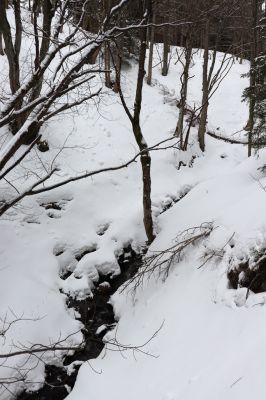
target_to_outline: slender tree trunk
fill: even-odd
[[[133,124],[133,131],[140,150],[144,151],[141,156],[140,160],[141,160],[142,171],[143,187],[143,219],[145,230],[148,240],[149,245],[154,239],[155,237],[153,230],[153,225],[151,203],[151,158],[148,150],[144,150],[148,147],[144,140],[142,132],[140,127],[138,123],[134,121]]]
[[[3,47],[3,38],[2,40],[3,36],[1,31],[0,33],[0,55],[2,56],[6,55],[5,54]]]
[[[112,53],[111,52],[112,62],[114,63],[116,72],[116,80],[118,83],[118,91],[121,101],[126,113],[130,120],[135,139],[141,153],[140,162],[141,160],[143,187],[143,222],[149,245],[154,240],[155,236],[153,230],[152,208],[151,199],[151,158],[149,153],[148,146],[143,135],[140,124],[140,119],[142,100],[142,95],[145,72],[145,68],[147,35],[147,26],[145,26],[148,22],[152,13],[152,0],[146,0],[144,3],[144,20],[143,22],[144,26],[140,31],[140,45],[138,65],[138,72],[133,115],[130,111],[125,101],[120,84],[120,72],[117,67],[117,63],[114,62]]]
[[[241,35],[241,39],[240,52],[240,59],[239,63],[242,65],[243,64],[244,54],[244,41],[242,36]]]
[[[104,63],[106,72],[105,73],[105,85],[107,88],[111,88],[111,83],[110,64],[110,52],[109,43],[106,41],[104,44]],[[110,7],[110,0],[104,0],[103,7],[104,5],[103,19],[108,14]]]
[[[39,56],[38,58],[40,64],[49,50],[51,33],[51,25],[54,13],[54,9],[50,0],[43,0],[43,18],[42,35],[42,39]],[[34,100],[39,97],[39,96],[41,92],[43,80],[43,76],[41,79],[39,79],[38,83],[34,88],[31,95],[31,101]],[[38,13],[37,9],[36,12]]]
[[[204,42],[204,55],[203,66],[202,93],[202,100],[201,105],[202,103],[198,133],[198,137],[200,149],[205,152],[205,136],[207,120],[208,106],[208,98],[209,94],[208,87],[208,69],[209,47],[209,21],[207,20],[206,22]]]
[[[39,42],[38,25],[37,4],[37,0],[34,0],[33,2],[31,18],[34,29],[34,33],[35,51],[35,59],[34,63],[35,67],[35,70],[36,72],[39,67],[40,63],[40,55]]]
[[[186,151],[187,151],[189,137],[192,125],[193,126],[194,126],[196,118],[196,106],[194,106],[194,109],[191,114],[185,138],[183,146],[183,150]]]
[[[35,0],[32,8],[34,29],[35,31],[35,48],[36,52],[35,57],[35,71],[39,68],[40,63],[42,62],[46,55],[48,51],[50,46],[51,30],[51,25],[54,14],[54,9],[52,3],[48,0],[43,0],[42,5],[43,15],[42,38],[40,49],[39,48],[39,41],[37,27],[37,16],[40,9],[40,5],[38,0]],[[43,82],[43,75],[34,86],[31,93],[29,101],[33,101],[39,97],[41,93]],[[30,144],[37,136],[39,132],[39,128],[36,127],[31,130],[31,134],[28,134],[25,139],[23,144]],[[28,117],[30,112],[26,112],[20,116],[20,120],[16,122],[18,122],[18,129],[22,126]]]
[[[153,58],[154,44],[155,28],[153,25],[150,29],[150,41],[149,56],[148,65],[147,84],[150,85],[151,85],[152,77],[152,70]],[[152,23],[155,24],[156,20],[156,18],[155,11],[153,12]]]
[[[139,148],[143,152],[141,156],[141,160],[143,183],[143,215],[144,213],[143,221],[149,244],[153,241],[155,237],[153,230],[153,226],[151,202],[151,158],[148,150],[148,146],[143,136],[140,124],[140,117],[142,98],[143,83],[144,79],[145,71],[146,46],[147,28],[142,28],[140,34],[140,41],[141,41],[139,57],[139,65],[137,83],[134,107],[134,115],[132,121],[132,125],[135,138]],[[149,15],[151,15],[151,1],[149,0],[147,2],[148,7],[147,7]],[[148,22],[148,15],[147,20]]]
[[[169,44],[169,28],[168,26],[164,26],[164,34],[163,51],[163,61],[162,74],[163,76],[167,76],[168,72],[168,62]]]
[[[189,69],[191,61],[192,51],[192,46],[191,41],[189,37],[187,37],[185,45],[185,63],[183,73],[183,77],[180,94],[180,102],[179,115],[176,130],[174,134],[180,138],[180,147],[182,150],[183,146],[183,126],[184,122],[185,110],[187,99],[188,82],[189,78]]]
[[[116,59],[114,60],[115,64],[116,72],[116,79],[114,85],[113,90],[115,93],[119,93],[120,89],[121,74],[122,60],[121,56],[119,54],[119,49],[117,49]]]
[[[104,58],[105,76],[105,85],[107,88],[111,88],[111,81],[110,64],[110,53],[109,46],[107,42],[105,42],[104,45]]]
[[[17,54],[13,45],[12,38],[11,29],[8,20],[7,20],[5,4],[4,2],[0,1],[0,28],[5,44],[5,52],[7,56],[9,67],[9,78],[11,93],[14,94],[20,86],[19,73],[19,54]]]
[[[6,13],[6,3],[0,0],[0,31],[3,37],[5,45],[5,53],[7,57],[8,61],[9,71],[9,81],[11,93],[15,94],[20,87],[20,70],[19,59],[21,44],[22,30],[21,17],[20,4],[20,0],[13,0],[14,9],[16,30],[15,35],[15,40],[13,45],[12,37],[11,28],[8,21]],[[21,116],[13,121],[10,125],[11,130],[14,135],[17,132],[20,126]],[[16,109],[20,108],[22,104],[22,100],[16,105]]]
[[[247,127],[248,131],[248,157],[250,157],[252,152],[252,139],[255,120],[254,114],[256,102],[256,95],[255,91],[256,83],[256,67],[257,45],[257,24],[258,4],[258,0],[252,0],[252,28],[251,26],[252,32],[251,46],[250,57],[250,89],[251,93],[249,99],[249,118]]]

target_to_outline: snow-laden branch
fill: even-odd
[[[11,200],[3,203],[0,207],[0,217],[9,209],[26,197],[36,195],[45,192],[50,191],[65,185],[69,183],[78,181],[101,173],[108,172],[116,171],[127,167],[134,162],[142,155],[147,151],[164,150],[171,148],[176,148],[178,142],[176,142],[176,137],[171,137],[160,142],[150,147],[139,152],[133,157],[129,160],[117,166],[107,167],[92,171],[88,171],[82,174],[76,176],[70,177],[62,181],[52,184],[48,186],[44,186],[38,189],[37,187],[43,184],[49,180],[55,173],[59,171],[58,168],[54,168],[41,179],[31,185],[17,196]],[[175,142],[168,146],[164,147],[159,147],[159,146],[175,139]]]
[[[122,8],[130,1],[128,0],[121,0],[116,6],[112,7],[108,13],[107,14],[103,22],[102,27],[102,31],[106,31],[105,30],[111,18]]]

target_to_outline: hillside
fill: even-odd
[[[0,400],[8,400],[22,393],[21,399],[49,399],[33,392],[42,387],[47,379],[47,365],[61,368],[67,377],[81,364],[74,387],[63,380],[62,389],[66,400],[125,400],[141,399],[152,400],[242,400],[262,398],[266,387],[264,373],[265,302],[264,279],[258,289],[256,271],[263,275],[263,263],[266,244],[266,225],[263,217],[266,199],[265,149],[247,158],[247,146],[223,141],[206,135],[206,151],[200,150],[197,138],[197,123],[192,127],[187,151],[182,151],[174,134],[179,110],[177,106],[182,69],[179,61],[180,47],[171,47],[171,67],[166,78],[161,75],[162,46],[158,45],[154,60],[152,85],[144,84],[140,124],[151,154],[152,212],[156,237],[149,247],[143,225],[141,164],[138,157],[126,167],[100,173],[47,192],[27,197],[6,212],[0,221],[0,319],[0,345],[3,362],[0,366]],[[121,104],[119,95],[104,87],[99,97],[87,105],[76,106],[75,112],[59,115],[43,125],[42,138],[49,143],[49,150],[41,155],[35,148],[12,173],[11,180],[1,183],[1,189],[9,199],[17,191],[23,190],[52,166],[56,166],[56,173],[49,180],[50,185],[86,172],[119,166],[131,160],[139,153],[130,122]],[[230,139],[246,141],[244,128],[247,121],[248,105],[241,101],[243,91],[248,85],[248,78],[240,77],[249,70],[249,61],[242,62],[227,54],[231,67],[210,100],[207,131]],[[104,349],[99,344],[99,357],[86,360],[86,351],[80,359],[73,356],[73,348],[83,344],[92,323],[90,304],[99,300],[100,289],[109,308],[109,295],[114,314],[109,323],[101,326],[99,317],[93,338],[108,343]],[[190,110],[199,107],[201,100],[203,50],[193,49],[187,102]],[[133,110],[138,68],[137,62],[132,59],[122,67],[121,84],[129,109]],[[4,354],[33,348],[39,344],[53,348],[39,356],[28,353],[5,359]],[[0,68],[4,91],[7,66],[6,58],[0,58]],[[0,128],[2,148],[13,136],[4,128]],[[127,264],[138,263],[135,279],[127,271]],[[215,71],[219,70],[225,54],[218,52]],[[24,42],[22,50],[24,59],[28,57],[29,42]],[[101,87],[103,78],[97,75],[93,89]],[[114,292],[107,292],[114,281]],[[62,365],[66,354],[71,358]],[[50,393],[51,400],[59,398]],[[235,288],[233,279],[239,279]]]

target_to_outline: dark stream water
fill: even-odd
[[[142,261],[142,255],[136,253],[130,246],[125,248],[121,256],[117,257],[121,270],[121,274],[113,278],[110,276],[101,276],[94,290],[94,294],[93,298],[89,298],[79,301],[69,297],[67,303],[68,307],[77,310],[80,316],[79,320],[83,323],[84,327],[82,330],[84,337],[85,345],[81,350],[76,351],[74,355],[66,357],[63,362],[64,366],[68,366],[73,362],[85,361],[98,357],[104,346],[102,339],[105,334],[113,327],[116,322],[112,306],[109,303],[110,296],[126,281],[134,276],[141,265]],[[72,374],[68,376],[66,368],[52,365],[46,365],[45,369],[46,377],[45,384],[41,389],[35,392],[23,392],[16,398],[19,400],[63,400],[68,394],[68,390],[73,388],[80,365],[76,365]],[[95,332],[103,325],[107,326],[99,335]]]

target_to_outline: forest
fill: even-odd
[[[112,400],[232,400],[263,399],[265,394],[266,280],[266,221],[264,217],[266,201],[266,1],[260,0],[0,0],[0,400],[99,400],[105,398]]]

